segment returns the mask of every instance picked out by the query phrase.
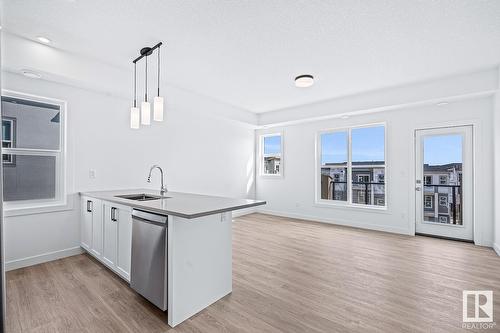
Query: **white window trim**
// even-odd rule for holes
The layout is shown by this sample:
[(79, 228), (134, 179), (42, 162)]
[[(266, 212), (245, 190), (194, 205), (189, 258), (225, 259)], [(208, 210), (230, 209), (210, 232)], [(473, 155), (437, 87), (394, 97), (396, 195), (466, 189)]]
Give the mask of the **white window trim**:
[[(259, 173), (260, 177), (267, 178), (283, 178), (284, 170), (284, 137), (283, 132), (274, 132), (272, 133), (268, 133), (260, 135), (259, 140)], [(264, 154), (264, 139), (267, 137), (272, 137), (274, 136), (280, 136), (281, 138), (280, 154)], [(268, 174), (264, 173), (265, 169), (264, 164), (264, 157), (280, 157), (280, 162), (279, 173), (275, 174)]]
[[(322, 207), (341, 208), (378, 211), (382, 213), (388, 213), (389, 207), (389, 191), (390, 177), (389, 168), (387, 164), (388, 157), (387, 150), (387, 122), (377, 122), (379, 123), (374, 123), (333, 128), (323, 130), (316, 132), (315, 149), (315, 206)], [(368, 205), (353, 203), (352, 200), (352, 169), (358, 167), (352, 165), (352, 129), (375, 127), (382, 126), (384, 127), (384, 165), (366, 165), (359, 168), (374, 167), (384, 168), (385, 172), (384, 181), (385, 187), (385, 194), (384, 198), (385, 206)], [(321, 199), (321, 142), (321, 135), (323, 134), (342, 131), (348, 131), (348, 137), (347, 190), (347, 201), (329, 200)]]
[(56, 191), (54, 199), (40, 200), (32, 200), (12, 201), (4, 202), (3, 205), (5, 216), (12, 216), (42, 213), (72, 209), (72, 202), (68, 202), (67, 195), (67, 177), (66, 162), (67, 152), (66, 148), (67, 132), (67, 123), (66, 119), (67, 109), (67, 105), (66, 101), (23, 93), (7, 90), (2, 90), (1, 96), (16, 98), (34, 101), (42, 103), (55, 105), (59, 106), (60, 118), (60, 123), (59, 150), (12, 148), (6, 149), (2, 147), (2, 152), (20, 155), (56, 156)]

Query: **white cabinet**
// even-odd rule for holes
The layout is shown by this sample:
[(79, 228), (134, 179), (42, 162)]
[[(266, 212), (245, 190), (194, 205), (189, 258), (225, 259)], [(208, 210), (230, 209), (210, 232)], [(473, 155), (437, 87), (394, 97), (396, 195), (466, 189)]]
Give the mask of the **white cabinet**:
[(100, 200), (91, 198), (90, 200), (92, 203), (92, 238), (90, 250), (96, 257), (100, 258), (102, 255), (103, 220), (102, 211), (102, 203)]
[(132, 234), (132, 211), (130, 207), (117, 207), (118, 225), (118, 241), (117, 264), (117, 269), (119, 273), (125, 276), (128, 281), (130, 276), (131, 258)]
[(130, 207), (96, 199), (90, 197), (82, 196), (81, 235), (81, 246), (97, 259), (123, 278), (128, 281), (130, 280), (131, 251), (132, 229), (132, 218), (131, 214), (132, 208)]
[(103, 245), (103, 259), (106, 264), (112, 269), (116, 265), (118, 240), (118, 223), (116, 211), (117, 209), (113, 207), (108, 203), (104, 203), (104, 222)]
[(96, 256), (100, 258), (102, 249), (102, 204), (100, 200), (88, 197), (82, 197), (82, 204), (81, 211), (82, 209), (81, 228), (81, 246)]
[(81, 246), (85, 249), (89, 251), (91, 247), (92, 233), (92, 208), (93, 202), (90, 198), (86, 197), (82, 197), (81, 218)]

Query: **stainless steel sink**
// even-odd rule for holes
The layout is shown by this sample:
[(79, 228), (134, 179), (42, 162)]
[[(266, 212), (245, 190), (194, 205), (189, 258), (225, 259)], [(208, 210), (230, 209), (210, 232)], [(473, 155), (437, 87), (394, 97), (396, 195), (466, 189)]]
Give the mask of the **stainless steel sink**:
[(171, 197), (168, 197), (160, 196), (149, 194), (142, 193), (140, 194), (136, 194), (120, 195), (114, 196), (117, 197), (125, 199), (139, 201), (145, 201), (163, 199), (167, 199)]

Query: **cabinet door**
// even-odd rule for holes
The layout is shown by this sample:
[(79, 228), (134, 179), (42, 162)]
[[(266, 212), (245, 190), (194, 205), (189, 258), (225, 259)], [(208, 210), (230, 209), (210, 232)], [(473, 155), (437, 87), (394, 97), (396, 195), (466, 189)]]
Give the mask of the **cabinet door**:
[(104, 217), (103, 250), (103, 259), (106, 264), (112, 268), (115, 268), (116, 264), (117, 255), (118, 219), (118, 208), (105, 204), (104, 207)]
[(92, 209), (93, 203), (91, 199), (87, 197), (82, 197), (81, 218), (81, 246), (87, 250), (90, 250), (91, 246), (92, 234)]
[(100, 257), (102, 256), (103, 230), (103, 223), (102, 204), (100, 200), (92, 199), (93, 204), (92, 213), (92, 236), (91, 251), (95, 256)]
[(130, 279), (131, 256), (132, 230), (132, 221), (131, 210), (128, 206), (119, 208), (118, 221), (118, 251), (117, 268), (121, 274), (128, 280)]

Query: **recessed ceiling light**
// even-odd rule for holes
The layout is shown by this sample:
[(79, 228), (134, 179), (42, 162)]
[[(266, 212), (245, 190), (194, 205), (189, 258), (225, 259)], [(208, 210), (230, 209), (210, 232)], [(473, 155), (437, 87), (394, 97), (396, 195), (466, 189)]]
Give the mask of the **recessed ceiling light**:
[(47, 38), (42, 36), (39, 36), (37, 37), (38, 41), (39, 41), (45, 44), (49, 44), (51, 41), (51, 40)]
[(347, 119), (350, 117), (348, 115), (345, 115), (341, 116), (341, 119)]
[(435, 105), (439, 106), (444, 106), (449, 104), (449, 102), (440, 102)]
[(41, 77), (41, 75), (33, 71), (27, 70), (21, 70), (22, 74), (26, 77), (34, 79), (40, 79)]
[(295, 79), (295, 83), (296, 87), (302, 87), (300, 88), (308, 87), (312, 86), (314, 83), (314, 77), (311, 75), (307, 74), (305, 75), (301, 75), (296, 77)]

